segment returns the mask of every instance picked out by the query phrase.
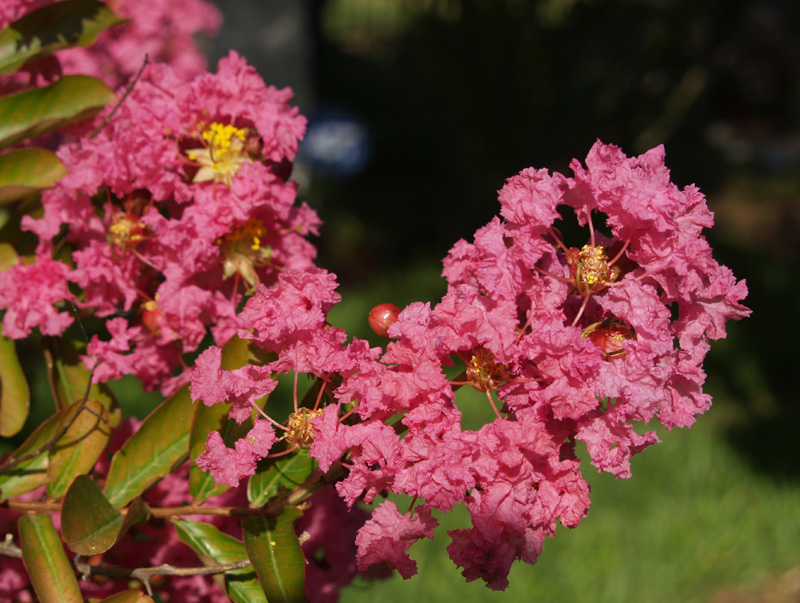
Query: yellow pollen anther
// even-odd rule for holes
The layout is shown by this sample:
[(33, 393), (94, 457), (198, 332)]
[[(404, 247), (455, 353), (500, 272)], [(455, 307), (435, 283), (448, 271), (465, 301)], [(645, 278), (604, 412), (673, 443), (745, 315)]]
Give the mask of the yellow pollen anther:
[(253, 161), (243, 151), (244, 143), (247, 137), (247, 130), (229, 125), (213, 122), (206, 127), (203, 123), (198, 124), (198, 129), (202, 129), (200, 137), (205, 146), (198, 148), (187, 149), (185, 153), (190, 160), (199, 164), (200, 168), (193, 179), (195, 183), (208, 181), (221, 182), (230, 187), (234, 177), (245, 161)]
[(251, 291), (258, 285), (259, 279), (255, 269), (268, 266), (272, 258), (272, 248), (268, 245), (262, 245), (263, 240), (268, 234), (268, 230), (258, 218), (251, 218), (244, 224), (235, 228), (228, 234), (217, 240), (221, 250), (221, 260), (223, 264), (223, 278), (226, 279), (237, 273), (241, 275), (248, 284)]
[(310, 422), (310, 419), (322, 414), (322, 410), (311, 410), (307, 408), (301, 408), (296, 412), (292, 413), (289, 417), (287, 423), (288, 431), (285, 437), (288, 442), (292, 445), (302, 449), (310, 448), (314, 440), (313, 428)]

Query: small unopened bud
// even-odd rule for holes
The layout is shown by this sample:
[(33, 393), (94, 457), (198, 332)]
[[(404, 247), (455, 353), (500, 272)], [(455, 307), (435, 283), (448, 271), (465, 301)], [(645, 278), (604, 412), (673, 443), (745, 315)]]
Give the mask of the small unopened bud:
[(389, 338), (388, 330), (391, 325), (398, 320), (398, 317), (401, 310), (395, 305), (391, 303), (384, 303), (376, 306), (371, 310), (368, 317), (368, 321), (371, 328), (378, 336), (385, 338)]

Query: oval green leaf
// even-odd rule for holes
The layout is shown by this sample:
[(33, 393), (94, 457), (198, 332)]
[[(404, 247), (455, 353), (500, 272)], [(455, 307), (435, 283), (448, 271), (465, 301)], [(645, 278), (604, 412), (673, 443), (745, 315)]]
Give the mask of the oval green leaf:
[(52, 4), (31, 12), (9, 25), (0, 34), (0, 74), (12, 74), (26, 62), (41, 58), (59, 49), (74, 46), (89, 46), (94, 42), (98, 34), (107, 28), (127, 21), (118, 17), (103, 3), (96, 0), (68, 0)]
[(294, 522), (303, 514), (298, 508), (286, 506), (279, 517), (247, 517), (242, 523), (245, 547), (258, 576), (269, 603), (301, 603), (306, 601), (304, 588), (305, 572), (305, 560), (300, 544), (294, 531)]
[(105, 105), (114, 100), (114, 94), (98, 79), (83, 75), (67, 75), (47, 87), (30, 89), (0, 98), (0, 146), (9, 146), (24, 139), (40, 135), (89, 118), (101, 111)]
[(30, 402), (30, 394), (26, 378), (19, 363), (14, 341), (2, 336), (2, 327), (0, 324), (0, 437), (10, 437), (18, 433), (22, 428), (28, 415)]
[(66, 168), (54, 153), (46, 149), (34, 148), (27, 148), (8, 152), (0, 156), (0, 205), (13, 202), (48, 188), (55, 182), (67, 174)]
[[(9, 499), (28, 492), (46, 483), (48, 478), (47, 469), (49, 456), (47, 450), (43, 450), (34, 456), (10, 469), (4, 470), (0, 474), (0, 499)], [(7, 462), (24, 458), (39, 450), (44, 446), (55, 436), (66, 409), (53, 415), (40, 425), (6, 461)]]
[(87, 400), (85, 405), (81, 402), (74, 403), (62, 419), (62, 426), (74, 420), (62, 437), (50, 449), (49, 454), (47, 494), (50, 498), (57, 499), (61, 497), (76, 477), (91, 471), (105, 448), (111, 436), (111, 428), (108, 423), (108, 414), (105, 408), (99, 401)]
[[(189, 520), (173, 520), (179, 539), (194, 550), (203, 563), (208, 566), (234, 563), (248, 559), (247, 551), (242, 543), (229, 535), (223, 533), (210, 524)], [(215, 579), (232, 600), (238, 603), (267, 603), (266, 597), (253, 569), (248, 568), (225, 572), (224, 577), (216, 574)]]
[(62, 508), (62, 533), (64, 540), (71, 550), (79, 554), (87, 556), (96, 555), (104, 552), (113, 546), (123, 525), (124, 516), (113, 507), (103, 494), (99, 486), (87, 475), (79, 475), (75, 479), (66, 494)]
[(290, 455), (262, 462), (254, 475), (249, 478), (247, 494), (249, 501), (255, 506), (263, 506), (274, 496), (284, 491), (293, 490), (303, 484), (314, 472), (317, 468), (316, 460), (308, 457), (308, 450), (299, 450)]
[(113, 507), (120, 507), (126, 504), (160, 479), (167, 475), (188, 459), (191, 426), (194, 409), (187, 385), (167, 399), (146, 418), (139, 429), (113, 457), (108, 475), (105, 492)]
[(83, 603), (83, 598), (75, 575), (49, 515), (23, 515), (18, 522), (23, 560), (39, 600), (43, 603)]
[(62, 537), (71, 550), (85, 556), (100, 554), (111, 548), (131, 526), (146, 521), (149, 516), (149, 506), (140, 498), (136, 498), (128, 508), (124, 516), (112, 506), (103, 494), (99, 486), (87, 475), (80, 475), (74, 480), (66, 494), (62, 508)]

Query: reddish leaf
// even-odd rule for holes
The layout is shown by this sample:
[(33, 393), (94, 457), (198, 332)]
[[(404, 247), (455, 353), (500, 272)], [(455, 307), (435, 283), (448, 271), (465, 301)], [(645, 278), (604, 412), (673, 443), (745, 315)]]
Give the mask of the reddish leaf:
[(298, 603), (306, 601), (304, 588), (305, 572), (305, 561), (302, 550), (294, 530), (294, 522), (303, 514), (298, 508), (286, 506), (280, 516), (274, 518), (262, 517), (250, 517), (243, 520), (242, 524), (245, 548), (255, 569), (268, 600), (272, 603)]
[(83, 599), (74, 573), (49, 515), (25, 515), (20, 518), (18, 523), (20, 535), (23, 560), (36, 593), (42, 603), (83, 603)]
[(67, 492), (62, 508), (62, 535), (69, 548), (80, 555), (89, 556), (100, 554), (110, 549), (131, 526), (146, 520), (149, 512), (147, 505), (138, 497), (129, 508), (125, 516), (115, 509), (105, 497), (97, 484), (87, 475), (80, 475), (74, 481)]

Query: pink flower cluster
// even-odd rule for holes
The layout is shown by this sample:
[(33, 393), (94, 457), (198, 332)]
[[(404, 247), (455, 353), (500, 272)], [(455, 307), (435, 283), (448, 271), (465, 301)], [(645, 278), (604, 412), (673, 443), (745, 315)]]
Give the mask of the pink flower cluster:
[[(333, 392), (332, 404), (315, 403), (305, 416), (312, 427), (310, 454), (326, 472), (336, 463), (348, 470), (336, 489), (349, 506), (391, 491), (414, 497), (410, 508), (402, 512), (392, 500), (382, 501), (357, 536), (359, 569), (385, 561), (407, 578), (417, 571), (406, 550), (418, 539), (432, 536), (437, 521), (432, 513), (464, 504), (471, 514), (472, 527), (452, 531), (449, 554), (468, 580), (483, 579), (491, 589), (505, 589), (510, 566), (517, 558), (533, 564), (559, 523), (574, 528), (589, 511), (589, 489), (574, 451), (577, 440), (585, 443), (594, 466), (621, 478), (630, 476), (630, 457), (659, 440), (654, 432), (636, 430), (655, 418), (666, 427), (689, 426), (712, 402), (704, 392), (702, 363), (711, 341), (725, 336), (725, 322), (750, 313), (740, 302), (747, 294), (746, 285), (714, 260), (702, 231), (714, 222), (701, 193), (694, 185), (681, 190), (670, 181), (662, 146), (631, 159), (617, 148), (597, 142), (583, 164), (572, 162), (573, 177), (528, 168), (508, 181), (499, 194), (502, 214), (476, 232), (473, 242), (459, 240), (443, 263), (449, 289), (439, 304), (413, 303), (387, 322), (391, 341), (382, 357), (358, 340), (346, 344), (344, 333), (326, 324), (324, 315), (337, 300), (332, 277), (322, 271), (284, 272), (273, 289), (260, 286), (239, 316), (240, 334), (277, 358), (264, 366), (221, 371), (218, 350), (213, 348), (200, 355), (193, 377), (192, 395), (208, 404), (233, 401), (231, 416), (241, 421), (252, 413), (257, 399), (272, 391), (276, 371), (315, 374)], [(457, 390), (464, 385), (483, 392), (495, 419), (476, 431), (462, 429)], [(226, 468), (239, 453), (209, 439), (207, 458), (199, 462), (221, 481), (231, 480)], [(291, 420), (284, 426), (264, 415), (296, 447)], [(277, 439), (270, 428), (257, 457)], [(236, 482), (251, 472), (246, 468), (234, 476)]]
[(251, 66), (233, 52), (221, 61), (216, 74), (204, 73), (186, 82), (169, 65), (149, 64), (132, 91), (96, 136), (87, 134), (57, 151), (70, 173), (42, 195), (43, 219), (25, 218), (22, 226), (40, 237), (35, 263), (22, 262), (0, 275), (0, 309), (6, 308), (3, 333), (12, 338), (26, 337), (35, 326), (47, 335), (59, 335), (71, 321), (69, 302), (106, 320), (109, 339), (93, 338), (87, 353), (99, 362), (94, 379), (104, 381), (132, 373), (148, 388), (172, 392), (188, 380), (183, 355), (196, 349), (210, 328), (217, 344), (224, 344), (237, 329), (236, 305), (260, 283), (271, 284), (282, 270), (312, 268), (316, 250), (303, 236), (316, 232), (320, 220), (307, 205), (295, 205), (296, 183), (286, 181), (306, 121), (288, 103), (292, 91), (267, 87)]
[[(182, 79), (189, 79), (206, 69), (206, 60), (195, 39), (199, 33), (214, 37), (222, 23), (222, 15), (212, 3), (205, 0), (174, 0), (167, 2), (160, 0), (111, 0), (106, 3), (117, 16), (130, 19), (127, 23), (102, 32), (94, 44), (86, 48), (78, 47), (63, 50), (56, 54), (63, 74), (82, 74), (95, 76), (114, 89), (123, 84), (141, 68), (146, 54), (151, 61), (169, 64)], [(5, 0), (0, 6), (0, 29), (36, 9), (52, 4), (57, 0)]]

